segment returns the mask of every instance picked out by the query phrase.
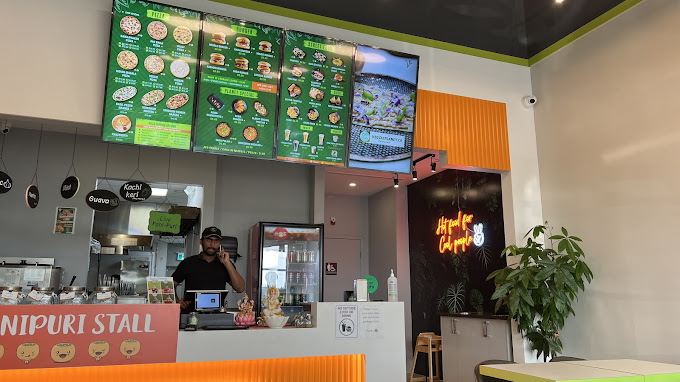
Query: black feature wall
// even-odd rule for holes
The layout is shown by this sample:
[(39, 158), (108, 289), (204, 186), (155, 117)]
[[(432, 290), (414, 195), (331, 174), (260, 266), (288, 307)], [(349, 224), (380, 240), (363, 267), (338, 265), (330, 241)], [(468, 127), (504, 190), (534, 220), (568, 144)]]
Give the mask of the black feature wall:
[[(501, 183), (501, 175), (495, 174), (457, 170), (447, 170), (408, 186), (408, 194), (412, 323), (413, 339), (421, 332), (440, 332), (439, 313), (470, 312), (494, 312), (495, 302), (490, 300), (495, 288), (492, 281), (486, 281), (487, 276), (494, 270), (506, 267), (505, 259), (500, 256), (505, 246)], [(440, 248), (442, 236), (445, 244), (449, 242), (449, 232), (453, 244), (457, 239), (470, 244), (464, 252), (461, 245), (457, 246), (458, 254), (448, 248)], [(445, 230), (438, 231), (441, 217), (451, 219)], [(475, 225), (483, 224), (483, 244), (479, 233), (475, 236)], [(467, 217), (466, 232), (461, 222)]]

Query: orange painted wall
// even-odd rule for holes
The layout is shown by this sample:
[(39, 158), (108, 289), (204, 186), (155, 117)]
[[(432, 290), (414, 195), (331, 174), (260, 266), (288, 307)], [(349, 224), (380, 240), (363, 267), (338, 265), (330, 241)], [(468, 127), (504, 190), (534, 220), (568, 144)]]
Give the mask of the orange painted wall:
[(365, 355), (342, 355), (338, 356), (288, 358), (230, 361), (127, 365), (121, 366), (77, 367), (17, 370), (0, 370), (0, 382), (52, 381), (60, 381), (77, 382), (82, 381), (111, 382), (152, 382), (156, 381), (169, 382), (221, 381), (240, 382), (365, 382)]
[(510, 171), (510, 167), (506, 105), (501, 103), (459, 96), (424, 90), (418, 90), (414, 147), (446, 151), (448, 156), (448, 164), (506, 171)]

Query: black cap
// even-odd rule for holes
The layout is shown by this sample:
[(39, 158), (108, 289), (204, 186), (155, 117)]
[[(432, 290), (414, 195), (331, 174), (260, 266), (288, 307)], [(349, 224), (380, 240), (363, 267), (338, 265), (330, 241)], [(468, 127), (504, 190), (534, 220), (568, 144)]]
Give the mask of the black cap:
[(201, 238), (202, 239), (213, 236), (216, 236), (222, 239), (221, 230), (216, 227), (212, 226), (214, 227), (209, 227), (203, 230)]

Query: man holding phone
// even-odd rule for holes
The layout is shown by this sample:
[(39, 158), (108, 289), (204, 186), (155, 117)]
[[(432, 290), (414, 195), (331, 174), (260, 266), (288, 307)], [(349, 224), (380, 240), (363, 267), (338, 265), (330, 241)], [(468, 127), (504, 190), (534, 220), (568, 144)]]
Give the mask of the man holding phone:
[[(221, 231), (216, 227), (207, 227), (202, 233), (200, 242), (202, 249), (201, 253), (187, 258), (180, 263), (172, 276), (175, 286), (184, 281), (184, 290), (224, 290), (228, 282), (236, 292), (243, 292), (245, 288), (245, 281), (231, 262), (228, 253), (224, 251), (221, 245), (222, 238)], [(185, 294), (184, 298), (179, 299), (181, 309), (186, 310), (192, 306), (194, 300)]]

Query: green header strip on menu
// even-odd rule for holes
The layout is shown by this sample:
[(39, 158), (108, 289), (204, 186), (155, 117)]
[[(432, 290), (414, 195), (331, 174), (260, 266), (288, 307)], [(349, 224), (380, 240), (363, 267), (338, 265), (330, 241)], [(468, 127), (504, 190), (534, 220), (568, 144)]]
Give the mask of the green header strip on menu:
[(255, 37), (256, 35), (257, 37), (257, 31), (256, 29), (235, 25), (231, 25), (231, 30), (239, 34), (242, 34)]
[(220, 88), (220, 90), (221, 95), (222, 94), (243, 97), (257, 99), (258, 97), (258, 93), (256, 92), (250, 91), (240, 90), (224, 87)]
[(166, 21), (170, 19), (170, 15), (167, 13), (157, 11), (153, 10), (147, 10), (147, 17), (155, 19), (162, 20)]
[(331, 52), (335, 52), (336, 51), (335, 46), (316, 42), (309, 41), (305, 40), (304, 43), (304, 47), (314, 49), (322, 50)]

